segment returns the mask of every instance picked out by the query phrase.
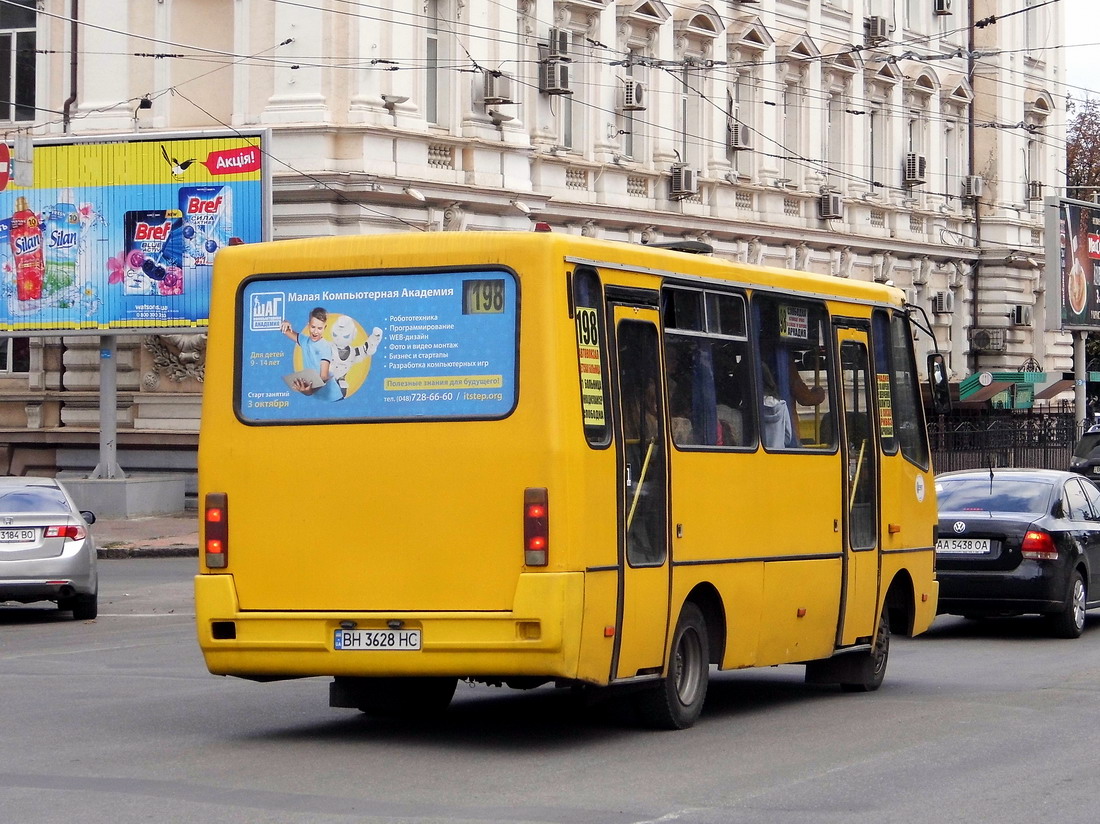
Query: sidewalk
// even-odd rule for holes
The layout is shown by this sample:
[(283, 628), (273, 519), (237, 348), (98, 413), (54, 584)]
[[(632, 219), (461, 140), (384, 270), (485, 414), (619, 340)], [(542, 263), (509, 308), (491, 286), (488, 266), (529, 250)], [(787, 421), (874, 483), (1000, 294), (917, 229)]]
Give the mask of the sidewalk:
[(95, 540), (99, 558), (165, 557), (198, 556), (198, 516), (196, 512), (188, 512), (180, 515), (136, 517), (126, 519), (100, 518), (91, 527), (91, 532)]

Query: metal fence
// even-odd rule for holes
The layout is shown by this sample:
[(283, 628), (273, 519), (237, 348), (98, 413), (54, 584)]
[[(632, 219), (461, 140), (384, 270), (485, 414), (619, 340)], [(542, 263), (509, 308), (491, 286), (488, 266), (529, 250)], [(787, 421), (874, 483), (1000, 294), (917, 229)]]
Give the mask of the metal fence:
[(933, 457), (933, 465), (937, 473), (954, 470), (993, 467), (1026, 467), (1068, 469), (1073, 449), (1080, 432), (1071, 407), (1056, 406), (1032, 410), (1008, 410), (954, 411), (950, 414), (932, 418), (929, 422), (929, 433)]

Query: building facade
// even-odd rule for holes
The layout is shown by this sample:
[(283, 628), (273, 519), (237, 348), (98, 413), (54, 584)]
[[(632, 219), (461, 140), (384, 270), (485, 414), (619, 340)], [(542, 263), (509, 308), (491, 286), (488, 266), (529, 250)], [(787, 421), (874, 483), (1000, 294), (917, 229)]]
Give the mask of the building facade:
[[(650, 0), (400, 0), (396, 2), (253, 0), (5, 0), (0, 21), (0, 62), (7, 60), (9, 132), (45, 137), (270, 128), (274, 238), (378, 232), (530, 230), (536, 220), (558, 231), (643, 243), (688, 239), (709, 242), (720, 257), (894, 284), (924, 311), (956, 382), (981, 372), (1035, 369), (1057, 376), (1071, 368), (1071, 337), (1043, 326), (1048, 295), (1043, 274), (1043, 196), (1063, 193), (1066, 113), (1060, 8), (1034, 0), (725, 0), (717, 3)], [(7, 370), (0, 374), (0, 419), (9, 473), (75, 470), (95, 466), (99, 340), (76, 336), (6, 341)], [(119, 460), (126, 471), (192, 466), (202, 390), (203, 335), (126, 336), (119, 341)], [(917, 347), (930, 352), (933, 341), (924, 334)]]

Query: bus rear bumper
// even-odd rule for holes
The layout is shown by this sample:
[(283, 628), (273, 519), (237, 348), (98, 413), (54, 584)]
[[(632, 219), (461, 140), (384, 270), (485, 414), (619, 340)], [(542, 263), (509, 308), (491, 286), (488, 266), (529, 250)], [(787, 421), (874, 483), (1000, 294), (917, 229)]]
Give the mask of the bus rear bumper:
[[(241, 611), (231, 574), (201, 574), (195, 577), (197, 639), (211, 673), (263, 680), (319, 676), (450, 676), (467, 677), (524, 675), (576, 679), (585, 588), (583, 573), (540, 573), (520, 575), (512, 610), (495, 612), (379, 612)], [(399, 622), (402, 629), (420, 630), (420, 650), (336, 650), (335, 633), (353, 624), (356, 629), (387, 629)]]

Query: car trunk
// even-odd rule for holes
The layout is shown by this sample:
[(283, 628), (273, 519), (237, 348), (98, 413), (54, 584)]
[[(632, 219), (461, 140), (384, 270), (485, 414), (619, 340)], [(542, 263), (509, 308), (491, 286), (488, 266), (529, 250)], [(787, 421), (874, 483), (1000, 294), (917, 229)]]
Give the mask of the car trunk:
[[(1022, 559), (1021, 546), (1024, 535), (1038, 515), (1018, 515), (1006, 513), (940, 512), (939, 533), (940, 539), (963, 538), (973, 540), (988, 540), (988, 551), (981, 552), (971, 549), (960, 552), (937, 551), (937, 568), (944, 570), (997, 571), (1016, 569)], [(963, 525), (963, 530), (958, 528), (959, 523)]]
[(0, 526), (0, 561), (29, 560), (49, 558), (60, 556), (64, 550), (66, 537), (45, 537), (45, 526), (70, 524), (71, 520), (69, 515), (64, 513), (40, 513), (6, 516)]

